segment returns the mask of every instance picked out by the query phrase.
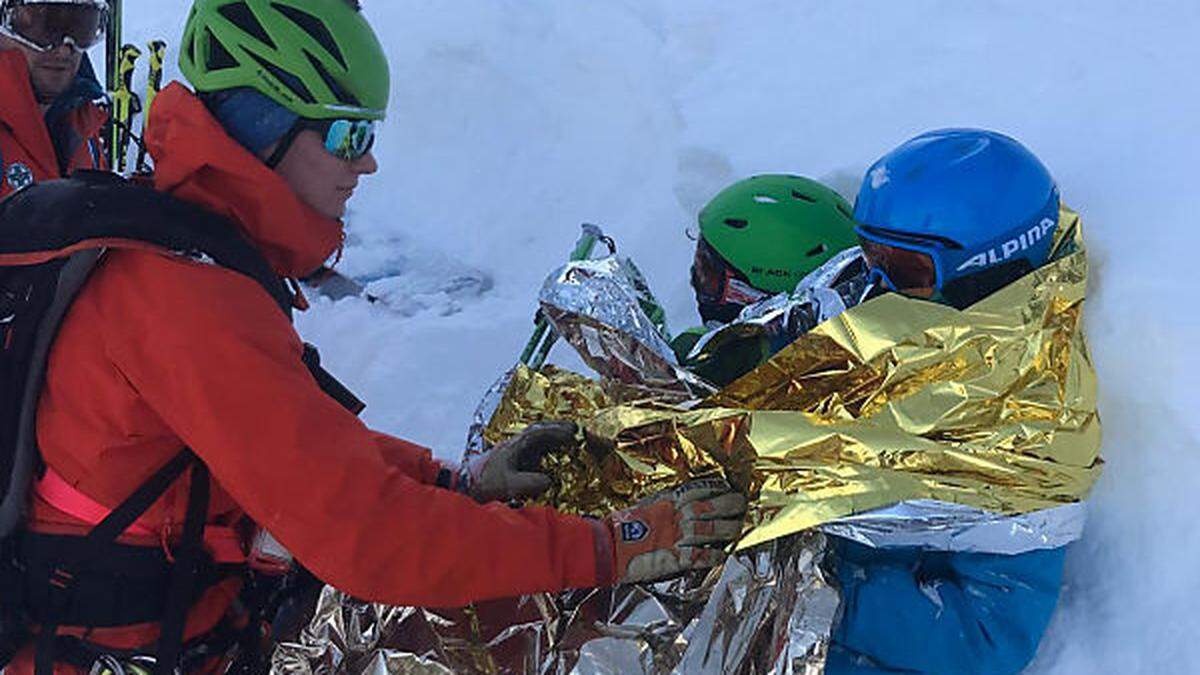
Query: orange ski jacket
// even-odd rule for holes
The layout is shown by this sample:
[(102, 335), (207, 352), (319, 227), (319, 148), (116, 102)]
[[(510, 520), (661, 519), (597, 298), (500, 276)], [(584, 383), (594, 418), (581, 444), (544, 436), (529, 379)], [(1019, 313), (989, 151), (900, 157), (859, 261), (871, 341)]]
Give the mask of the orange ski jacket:
[[(401, 605), (449, 607), (486, 599), (614, 583), (612, 536), (597, 522), (538, 507), (515, 509), (499, 503), (484, 505), (434, 484), (442, 468), (427, 449), (368, 428), (319, 389), (301, 360), (303, 343), (272, 299), (257, 283), (231, 270), (153, 250), (117, 249), (107, 252), (66, 317), (51, 352), (37, 420), (39, 445), (46, 463), (71, 486), (107, 508), (113, 508), (186, 445), (206, 463), (214, 477), (209, 523), (229, 524), (246, 515), (268, 530), (319, 578), (359, 598)], [(158, 95), (147, 142), (156, 165), (156, 188), (237, 222), (280, 276), (295, 278), (314, 270), (340, 246), (343, 224), (324, 218), (301, 202), (278, 176), (230, 138), (191, 92), (176, 82)], [(183, 519), (188, 494), (185, 476), (139, 521), (159, 527), (159, 537), (123, 536), (123, 543), (169, 546)], [(190, 611), (187, 637), (204, 634), (227, 613), (239, 589), (235, 580), (210, 589)], [(31, 526), (41, 532), (78, 534), (91, 528), (35, 496), (31, 505)], [(158, 634), (155, 625), (89, 631), (89, 641), (130, 649), (152, 643)], [(29, 655), (24, 653), (12, 672), (29, 672)]]
[(47, 125), (47, 120), (40, 110), (34, 94), (26, 61), (22, 54), (14, 50), (0, 50), (0, 178), (0, 199), (22, 186), (26, 180), (41, 181), (65, 177), (76, 169), (104, 169), (105, 161), (101, 150), (100, 133), (107, 119), (107, 113), (89, 100), (88, 92), (101, 93), (89, 64), (84, 63), (75, 87), (66, 95), (69, 99), (52, 106), (48, 116), (55, 119), (53, 134)]

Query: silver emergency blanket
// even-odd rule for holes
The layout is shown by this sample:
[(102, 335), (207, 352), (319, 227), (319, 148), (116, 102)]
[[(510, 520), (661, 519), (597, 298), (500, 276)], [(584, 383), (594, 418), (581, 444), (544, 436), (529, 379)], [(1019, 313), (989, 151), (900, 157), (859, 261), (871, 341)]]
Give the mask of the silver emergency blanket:
[(781, 675), (818, 675), (823, 672), (831, 634), (838, 617), (840, 598), (833, 574), (827, 570), (827, 540), (813, 531), (779, 540), (739, 554), (728, 560), (689, 636), (688, 648), (673, 673), (773, 673)]
[(778, 350), (814, 328), (860, 302), (868, 289), (867, 268), (861, 249), (856, 247), (839, 253), (803, 279), (794, 291), (769, 297), (744, 308), (732, 323), (717, 326), (699, 339), (689, 355), (689, 361), (699, 362), (707, 353), (715, 357), (726, 344), (762, 334), (770, 339)]
[(911, 500), (887, 508), (849, 517), (821, 526), (823, 532), (876, 548), (914, 547), (927, 550), (1015, 555), (1035, 550), (1060, 548), (1080, 538), (1086, 521), (1086, 503), (1079, 502), (1019, 515), (1006, 516), (963, 505), (931, 500)]
[(659, 327), (647, 316), (646, 307), (654, 302), (639, 273), (629, 262), (616, 255), (600, 259), (572, 262), (558, 269), (547, 279), (539, 295), (540, 308), (558, 334), (576, 349), (585, 362), (605, 379), (645, 389), (649, 393), (676, 400), (710, 392), (711, 388), (680, 367), (671, 346)]
[(277, 675), (367, 675), (469, 673), (632, 675), (767, 673), (814, 675), (821, 674), (839, 604), (838, 591), (831, 582), (824, 536), (812, 531), (735, 555), (722, 568), (665, 582), (489, 602), (458, 610), (399, 608), (358, 601), (329, 587), (323, 591), (313, 620), (295, 642), (280, 644), (273, 657), (271, 672)]
[(496, 411), (499, 407), (516, 371), (515, 367), (506, 372), (497, 379), (485, 393), (472, 416), (472, 422), (468, 432), (464, 459), (484, 452), (487, 448), (487, 442), (484, 436), (484, 432)]

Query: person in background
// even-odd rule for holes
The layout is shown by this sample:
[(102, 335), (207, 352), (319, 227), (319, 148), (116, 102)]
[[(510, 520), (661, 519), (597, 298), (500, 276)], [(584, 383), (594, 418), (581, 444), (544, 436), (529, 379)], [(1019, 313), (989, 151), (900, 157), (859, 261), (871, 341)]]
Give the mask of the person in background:
[(105, 95), (84, 50), (98, 43), (105, 34), (109, 9), (106, 0), (0, 0), (0, 175), (0, 198), (35, 182), (64, 177), (78, 169), (104, 169), (106, 164), (99, 138), (107, 120), (107, 112), (95, 103)]

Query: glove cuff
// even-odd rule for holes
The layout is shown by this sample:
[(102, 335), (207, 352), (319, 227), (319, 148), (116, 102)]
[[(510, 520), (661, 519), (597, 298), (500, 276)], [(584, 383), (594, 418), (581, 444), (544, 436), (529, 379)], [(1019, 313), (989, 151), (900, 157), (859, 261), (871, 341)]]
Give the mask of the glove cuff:
[(596, 587), (608, 587), (615, 586), (619, 580), (619, 575), (616, 562), (616, 549), (615, 538), (608, 522), (604, 520), (589, 518), (588, 522), (592, 526), (594, 538), (594, 552), (596, 563)]
[(463, 467), (454, 467), (439, 463), (439, 468), (435, 480), (435, 485), (440, 488), (466, 494), (469, 484), (469, 479)]

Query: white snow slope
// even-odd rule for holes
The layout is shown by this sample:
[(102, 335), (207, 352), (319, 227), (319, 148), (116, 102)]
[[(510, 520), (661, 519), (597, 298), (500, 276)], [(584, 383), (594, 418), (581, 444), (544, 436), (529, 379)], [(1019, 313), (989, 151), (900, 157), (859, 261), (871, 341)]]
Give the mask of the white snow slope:
[[(1057, 617), (1031, 670), (1038, 673), (1193, 672), (1200, 632), (1196, 495), (1200, 489), (1200, 421), (1191, 384), (1200, 371), (1194, 292), (1200, 206), (1200, 111), (1193, 70), (1200, 61), (1200, 6), (1192, 0), (1061, 0), (1054, 3), (1010, 0), (743, 0), (458, 0), (366, 0), (366, 9), (393, 58), (392, 112), (376, 151), (383, 170), (365, 181), (350, 216), (352, 240), (341, 268), (399, 299), (403, 311), (391, 312), (356, 299), (320, 302), (298, 322), (303, 333), (323, 348), (327, 364), (370, 402), (366, 419), (375, 427), (430, 445), (441, 457), (457, 458), (473, 406), (492, 378), (511, 364), (528, 335), (536, 291), (545, 275), (566, 256), (583, 221), (602, 223), (646, 271), (678, 331), (697, 321), (686, 281), (692, 245), (683, 233), (707, 198), (733, 179), (761, 172), (794, 172), (828, 180), (852, 198), (864, 167), (916, 132), (951, 125), (1000, 129), (1024, 141), (1053, 169), (1067, 202), (1083, 213), (1095, 272), (1087, 320), (1101, 381), (1108, 467), (1093, 497), (1090, 529), (1069, 555), (1068, 582)], [(128, 38), (166, 37), (177, 46), (187, 0), (126, 0)]]

